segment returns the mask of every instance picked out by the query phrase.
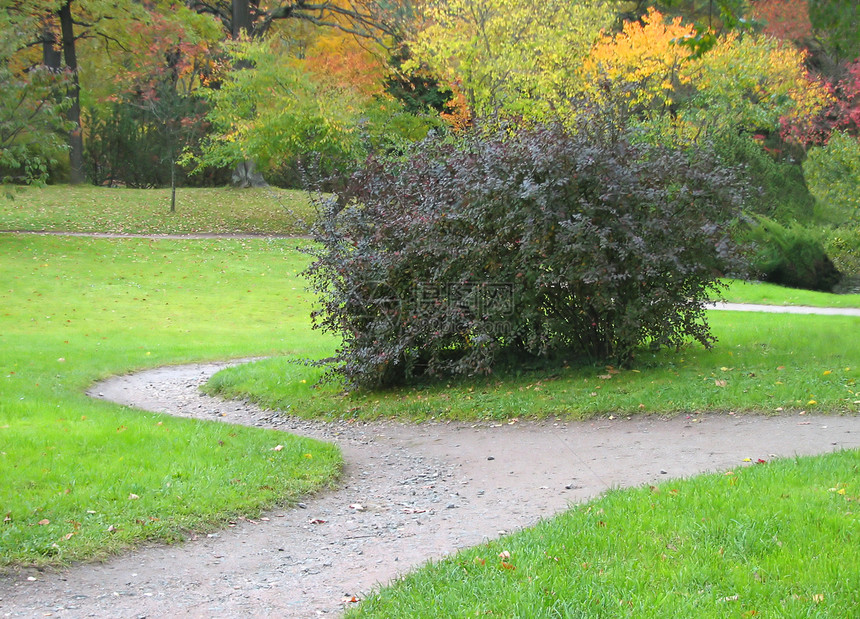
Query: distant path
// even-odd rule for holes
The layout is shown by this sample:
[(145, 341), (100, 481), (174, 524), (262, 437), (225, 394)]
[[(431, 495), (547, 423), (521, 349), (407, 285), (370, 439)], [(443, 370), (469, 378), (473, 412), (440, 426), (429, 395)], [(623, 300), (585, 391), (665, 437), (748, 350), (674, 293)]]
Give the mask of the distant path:
[(837, 308), (823, 307), (752, 304), (724, 303), (718, 302), (707, 305), (709, 308), (717, 310), (751, 312), (777, 313), (798, 314), (831, 315), (856, 316), (860, 317), (860, 308)]

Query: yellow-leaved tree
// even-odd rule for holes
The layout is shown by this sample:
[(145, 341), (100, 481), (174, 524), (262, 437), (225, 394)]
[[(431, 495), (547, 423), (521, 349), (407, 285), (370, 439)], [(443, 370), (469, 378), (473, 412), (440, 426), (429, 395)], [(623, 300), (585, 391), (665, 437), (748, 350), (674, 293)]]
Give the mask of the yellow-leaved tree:
[(652, 9), (639, 21), (626, 23), (621, 33), (603, 36), (595, 45), (588, 58), (582, 65), (582, 92), (598, 102), (608, 98), (623, 98), (638, 118), (666, 135), (693, 137), (704, 132), (737, 131), (749, 133), (777, 131), (781, 119), (791, 119), (795, 122), (811, 117), (826, 104), (829, 96), (826, 87), (809, 76), (804, 66), (805, 56), (803, 52), (770, 36), (731, 31), (717, 38), (714, 47), (698, 56), (682, 42), (696, 34), (695, 29), (678, 18), (668, 21), (657, 10)]
[(465, 98), (466, 105), (473, 116), (485, 116), (496, 113), (519, 114), (532, 118), (542, 118), (564, 105), (568, 94), (576, 91), (577, 70), (603, 29), (610, 25), (614, 17), (611, 3), (603, 0), (583, 0), (576, 2), (565, 0), (435, 0), (423, 6), (422, 26), (409, 42), (412, 68), (425, 65), (442, 81), (453, 85)]
[(688, 121), (706, 129), (730, 128), (750, 132), (762, 131), (771, 132), (779, 130), (780, 119), (790, 119), (794, 124), (813, 116), (828, 102), (830, 96), (826, 85), (810, 76), (805, 67), (805, 53), (790, 44), (766, 35), (754, 35), (731, 32), (719, 39), (713, 49), (689, 65), (688, 69), (697, 89), (686, 107), (685, 114)]
[(629, 105), (643, 114), (650, 116), (666, 113), (677, 101), (686, 86), (691, 82), (692, 76), (686, 63), (693, 53), (691, 49), (677, 43), (688, 37), (696, 36), (693, 25), (683, 24), (680, 16), (668, 22), (653, 8), (639, 21), (625, 22), (621, 33), (604, 35), (593, 47), (582, 65), (582, 77), (580, 81), (582, 92), (598, 102), (611, 97), (624, 97)]

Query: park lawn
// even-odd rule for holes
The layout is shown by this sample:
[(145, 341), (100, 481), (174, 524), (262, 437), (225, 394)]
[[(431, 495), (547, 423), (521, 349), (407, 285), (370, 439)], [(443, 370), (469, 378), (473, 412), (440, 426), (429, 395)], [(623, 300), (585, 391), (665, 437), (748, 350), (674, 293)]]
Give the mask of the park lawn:
[(0, 234), (0, 469), (0, 564), (56, 564), (101, 557), (149, 540), (172, 541), (186, 538), (189, 532), (223, 527), (231, 518), (256, 516), (264, 508), (289, 504), (308, 493), (332, 483), (340, 472), (341, 456), (337, 447), (279, 432), (169, 417), (89, 399), (83, 392), (96, 379), (141, 368), (184, 362), (263, 355), (322, 355), (331, 342), (307, 329), (308, 300), (297, 275), (307, 259), (295, 250), (296, 240), (182, 240), (98, 239)]
[(572, 617), (860, 617), (860, 450), (850, 450), (819, 456), (762, 462), (719, 473), (625, 490), (614, 490), (538, 525), (461, 552), (413, 572), (383, 588), (346, 613), (346, 617), (502, 617), (543, 618)]
[(282, 357), (222, 370), (205, 386), (208, 391), (228, 397), (247, 397), (271, 408), (278, 408), (300, 416), (372, 419), (394, 417), (410, 420), (501, 420), (516, 417), (546, 418), (556, 416), (578, 419), (599, 415), (630, 415), (640, 413), (668, 415), (706, 411), (775, 413), (794, 412), (850, 413), (860, 411), (860, 317), (794, 315), (711, 311), (708, 318), (719, 340), (712, 351), (694, 343), (679, 351), (640, 352), (631, 368), (614, 368), (602, 365), (562, 365), (503, 372), (493, 376), (448, 381), (390, 390), (344, 394), (337, 383), (316, 387), (321, 371)]
[(27, 187), (16, 193), (14, 200), (0, 199), (0, 230), (52, 231), (130, 234), (173, 234), (214, 233), (279, 234), (296, 235), (305, 234), (315, 214), (307, 192), (274, 188), (244, 189), (222, 188), (178, 188), (176, 212), (170, 213), (170, 189), (148, 189), (106, 188), (87, 185), (58, 185), (42, 187)]

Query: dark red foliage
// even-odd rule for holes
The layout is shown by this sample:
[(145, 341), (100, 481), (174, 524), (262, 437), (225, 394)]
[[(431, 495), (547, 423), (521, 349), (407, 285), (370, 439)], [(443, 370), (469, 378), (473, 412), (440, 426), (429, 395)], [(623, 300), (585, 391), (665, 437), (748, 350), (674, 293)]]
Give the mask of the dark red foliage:
[(685, 152), (633, 142), (625, 132), (596, 117), (572, 131), (553, 125), (485, 132), (476, 129), (461, 139), (429, 138), (401, 162), (372, 159), (351, 178), (343, 194), (327, 202), (315, 235), (321, 248), (306, 273), (323, 302), (314, 314), (315, 327), (341, 335), (342, 343), (330, 364), (348, 385), (376, 387), (402, 383), (423, 375), (469, 375), (492, 372), (502, 361), (558, 356), (627, 363), (641, 344), (678, 346), (691, 338), (708, 347), (713, 341), (702, 308), (709, 292), (718, 288), (716, 277), (737, 256), (727, 228), (740, 211), (742, 192), (736, 175), (703, 150)]

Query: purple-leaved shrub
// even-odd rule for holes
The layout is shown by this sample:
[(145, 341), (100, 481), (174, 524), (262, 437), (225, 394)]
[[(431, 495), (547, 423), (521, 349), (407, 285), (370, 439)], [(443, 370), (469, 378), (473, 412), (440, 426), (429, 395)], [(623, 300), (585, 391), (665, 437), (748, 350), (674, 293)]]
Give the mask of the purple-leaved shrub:
[(504, 362), (556, 356), (622, 364), (631, 362), (640, 345), (677, 347), (692, 339), (709, 348), (713, 342), (703, 307), (710, 292), (720, 290), (718, 275), (741, 266), (740, 254), (729, 233), (739, 215), (744, 191), (740, 179), (705, 148), (673, 149), (634, 140), (635, 133), (595, 117), (572, 129), (553, 124), (527, 128), (475, 129), (458, 138), (430, 137), (397, 161), (370, 157), (338, 196), (322, 201), (315, 237), (319, 244), (306, 275), (323, 303), (313, 314), (315, 327), (341, 335), (342, 341), (334, 356), (324, 362), (351, 387), (378, 387), (401, 384), (422, 376), (487, 374)]

